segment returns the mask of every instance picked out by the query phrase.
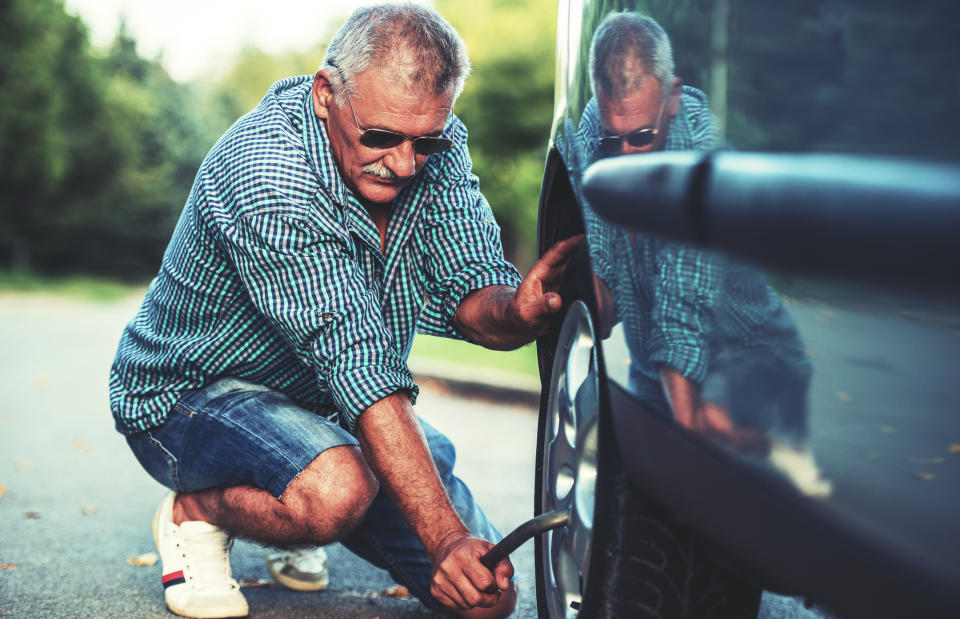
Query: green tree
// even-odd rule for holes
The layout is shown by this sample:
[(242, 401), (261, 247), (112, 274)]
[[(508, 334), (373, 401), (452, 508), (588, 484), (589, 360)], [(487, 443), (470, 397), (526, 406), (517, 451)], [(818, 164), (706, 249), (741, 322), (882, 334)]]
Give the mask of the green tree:
[(253, 109), (259, 102), (272, 84), (285, 77), (316, 73), (323, 58), (327, 37), (319, 37), (318, 46), (303, 52), (296, 51), (273, 55), (253, 47), (243, 48), (223, 75), (215, 80), (218, 93), (228, 104), (235, 118)]
[(35, 249), (31, 241), (41, 236), (56, 209), (55, 198), (74, 161), (83, 142), (83, 128), (70, 123), (80, 112), (97, 110), (96, 91), (89, 87), (94, 69), (88, 55), (86, 30), (81, 21), (66, 14), (60, 0), (8, 0), (0, 4), (0, 261), (16, 268), (29, 269), (35, 261)]
[(157, 63), (138, 56), (135, 43), (122, 27), (103, 58), (91, 55), (86, 28), (78, 18), (66, 14), (61, 0), (11, 0), (0, 4), (0, 237), (0, 266), (49, 272), (84, 272), (141, 278), (154, 272), (198, 165), (209, 145), (194, 107), (191, 90), (172, 81)]
[(99, 94), (103, 104), (102, 114), (93, 127), (93, 136), (110, 147), (97, 154), (97, 144), (88, 144), (85, 150), (86, 159), (80, 160), (60, 196), (60, 203), (69, 206), (57, 220), (53, 238), (55, 242), (47, 254), (47, 264), (54, 270), (73, 269), (132, 278), (144, 277), (154, 273), (208, 143), (193, 104), (191, 90), (171, 79), (157, 62), (139, 57), (135, 42), (122, 26), (100, 64)]
[(472, 74), (456, 106), (456, 112), (468, 127), (470, 151), (481, 186), (502, 228), (502, 237), (507, 255), (524, 271), (533, 262), (535, 251), (537, 205), (553, 112), (554, 53), (556, 32), (556, 3), (548, 0), (529, 0), (525, 2), (494, 0), (466, 4), (443, 0), (437, 3), (438, 9), (462, 35), (467, 45), (473, 67)]

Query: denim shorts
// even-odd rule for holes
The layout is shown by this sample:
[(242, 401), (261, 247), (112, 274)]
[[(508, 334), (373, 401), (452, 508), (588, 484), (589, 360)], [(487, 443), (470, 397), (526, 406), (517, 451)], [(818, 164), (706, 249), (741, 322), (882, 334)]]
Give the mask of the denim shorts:
[[(163, 426), (127, 437), (128, 443), (145, 470), (163, 485), (181, 492), (249, 484), (267, 491), (279, 499), (286, 487), (322, 452), (333, 447), (358, 444), (357, 439), (334, 422), (300, 407), (289, 397), (259, 385), (226, 377), (201, 389), (185, 393), (175, 405)], [(363, 520), (341, 543), (357, 555), (390, 573), (392, 577), (430, 608), (444, 608), (429, 594), (432, 575), (432, 563), (419, 539), (385, 491), (381, 490), (369, 508)], [(502, 538), (474, 500), (468, 487), (453, 474), (455, 451), (453, 444), (442, 434), (420, 419), (429, 447), (447, 493), (463, 521), (474, 535), (495, 542)]]

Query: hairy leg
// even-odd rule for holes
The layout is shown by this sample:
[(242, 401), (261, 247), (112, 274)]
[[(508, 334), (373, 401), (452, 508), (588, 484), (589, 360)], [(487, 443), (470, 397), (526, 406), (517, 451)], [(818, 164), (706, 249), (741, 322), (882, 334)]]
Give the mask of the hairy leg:
[(173, 513), (174, 522), (179, 525), (184, 521), (197, 520), (208, 522), (239, 536), (275, 546), (322, 545), (342, 538), (360, 521), (376, 494), (379, 487), (357, 446), (345, 445), (325, 450), (311, 462), (303, 472), (289, 484), (279, 501), (267, 491), (248, 485), (209, 489), (177, 495)]

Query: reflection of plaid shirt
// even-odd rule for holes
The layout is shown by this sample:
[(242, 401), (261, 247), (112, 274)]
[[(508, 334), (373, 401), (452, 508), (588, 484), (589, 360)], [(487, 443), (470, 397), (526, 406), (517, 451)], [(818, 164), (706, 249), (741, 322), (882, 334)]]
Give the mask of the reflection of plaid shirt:
[[(799, 343), (791, 320), (779, 298), (756, 269), (735, 264), (715, 253), (638, 234), (631, 236), (625, 231), (602, 220), (586, 206), (584, 210), (594, 271), (605, 281), (613, 296), (617, 320), (622, 321), (631, 351), (631, 373), (634, 379), (646, 380), (650, 389), (660, 394), (658, 366), (669, 366), (697, 383), (702, 383), (708, 372), (710, 356), (720, 347), (766, 346), (775, 354), (788, 354), (794, 361)], [(709, 150), (718, 145), (705, 95), (699, 90), (684, 85), (681, 106), (669, 126), (665, 150)], [(583, 114), (578, 137), (586, 152), (586, 164), (596, 159), (596, 138), (603, 135), (595, 100), (590, 100)]]
[(351, 431), (359, 414), (378, 399), (402, 389), (415, 398), (417, 390), (405, 362), (415, 331), (458, 338), (450, 322), (463, 296), (472, 290), (494, 284), (518, 285), (520, 275), (503, 259), (498, 227), (473, 175), (463, 125), (452, 115), (444, 132), (456, 142), (453, 150), (431, 157), (423, 171), (393, 202), (384, 255), (380, 251), (380, 237), (370, 217), (339, 176), (329, 145), (325, 126), (313, 114), (310, 75), (277, 82), (254, 111), (240, 119), (215, 146), (201, 167), (164, 259), (139, 312), (123, 333), (110, 378), (111, 406), (119, 429), (128, 435), (162, 424), (181, 391), (199, 388), (221, 376), (239, 377), (285, 393), (305, 407), (327, 416), (337, 415)]

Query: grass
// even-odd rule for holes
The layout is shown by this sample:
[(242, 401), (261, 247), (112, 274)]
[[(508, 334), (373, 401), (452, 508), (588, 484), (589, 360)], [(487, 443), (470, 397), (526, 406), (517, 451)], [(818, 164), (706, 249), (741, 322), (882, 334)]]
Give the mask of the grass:
[(0, 292), (40, 293), (64, 295), (97, 302), (108, 302), (118, 300), (144, 291), (145, 285), (138, 285), (99, 278), (83, 276), (43, 276), (17, 271), (0, 270)]
[[(531, 344), (513, 351), (493, 351), (459, 340), (419, 335), (415, 340), (411, 356), (465, 366), (479, 366), (538, 378), (536, 346)], [(145, 286), (83, 276), (44, 276), (12, 271), (0, 270), (0, 292), (58, 294), (96, 302), (108, 302), (120, 300), (134, 294), (142, 294)]]
[(513, 351), (492, 351), (467, 342), (423, 335), (417, 335), (410, 356), (440, 361), (463, 366), (477, 366), (491, 368), (503, 372), (510, 372), (538, 378), (536, 347), (533, 343)]

